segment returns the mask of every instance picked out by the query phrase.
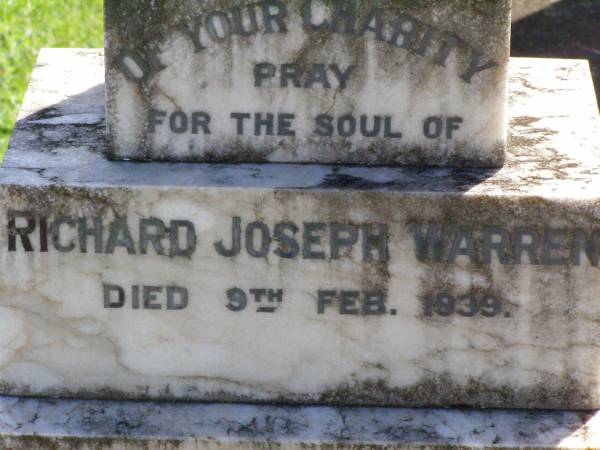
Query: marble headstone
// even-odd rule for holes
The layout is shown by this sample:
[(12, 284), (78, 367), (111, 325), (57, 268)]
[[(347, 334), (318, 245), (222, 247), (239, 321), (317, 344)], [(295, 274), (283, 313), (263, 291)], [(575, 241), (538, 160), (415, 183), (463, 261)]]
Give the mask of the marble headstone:
[(486, 167), (497, 167), (503, 164), (507, 139), (506, 113), (511, 1), (419, 0), (346, 1), (338, 0), (266, 0), (258, 2), (191, 0), (106, 0), (106, 58), (108, 155), (115, 159), (236, 163), (279, 162)]
[[(509, 109), (511, 141), (502, 170), (397, 167), (393, 168), (284, 164), (203, 164), (107, 161), (104, 119), (104, 57), (98, 50), (43, 50), (0, 174), (0, 385), (1, 394), (267, 402), (424, 406), (428, 405), (578, 409), (599, 408), (600, 276), (600, 122), (588, 66), (578, 61), (512, 59), (510, 67), (511, 102)], [(561, 105), (558, 114), (549, 105)]]

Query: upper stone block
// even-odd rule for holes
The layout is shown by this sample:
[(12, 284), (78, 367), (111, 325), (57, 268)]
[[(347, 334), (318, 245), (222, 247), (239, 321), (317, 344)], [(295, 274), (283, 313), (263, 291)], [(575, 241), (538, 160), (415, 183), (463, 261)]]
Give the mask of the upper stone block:
[(510, 0), (390, 0), (353, 2), (341, 0), (267, 0), (253, 3), (230, 0), (106, 0), (106, 41), (109, 156), (119, 159), (212, 162), (309, 162), (372, 165), (419, 165), (491, 167), (502, 166), (506, 145), (507, 70), (510, 35)]

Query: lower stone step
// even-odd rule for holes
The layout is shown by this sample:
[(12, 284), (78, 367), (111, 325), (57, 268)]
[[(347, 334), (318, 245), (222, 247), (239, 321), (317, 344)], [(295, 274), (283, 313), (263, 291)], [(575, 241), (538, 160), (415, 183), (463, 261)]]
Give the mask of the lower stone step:
[(170, 403), (32, 399), (0, 397), (0, 447), (16, 450), (68, 449), (161, 450), (224, 449), (236, 450), (257, 449), (439, 449), (583, 449), (600, 448), (600, 416), (597, 412), (529, 411), (451, 409), (422, 409), (299, 407), (292, 406)]

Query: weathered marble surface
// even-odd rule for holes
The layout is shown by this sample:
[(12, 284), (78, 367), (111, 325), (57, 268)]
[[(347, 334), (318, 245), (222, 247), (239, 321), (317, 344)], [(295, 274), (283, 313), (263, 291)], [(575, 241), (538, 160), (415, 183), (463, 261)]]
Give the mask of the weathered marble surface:
[(452, 0), (361, 0), (353, 14), (347, 13), (350, 2), (339, 0), (269, 0), (262, 2), (175, 0), (162, 0), (149, 3), (144, 0), (108, 0), (106, 5), (109, 154), (118, 159), (220, 162), (287, 162), (386, 165), (411, 164), (444, 166), (501, 167), (507, 138), (506, 102), (511, 0), (476, 1)]
[[(0, 363), (0, 390), (5, 394), (288, 402), (384, 405), (457, 405), (591, 409), (600, 407), (599, 367), (598, 238), (600, 178), (599, 122), (587, 64), (579, 61), (514, 60), (511, 69), (511, 141), (507, 164), (501, 171), (445, 169), (332, 167), (311, 165), (211, 165), (110, 162), (104, 159), (102, 56), (99, 51), (45, 50), (41, 56), (0, 176), (3, 211), (0, 215)], [(440, 261), (419, 257), (412, 226), (425, 232), (430, 224), (453, 226)], [(254, 241), (248, 250), (245, 232), (239, 256), (228, 257), (218, 253), (231, 246), (231, 228), (237, 216), (245, 227), (254, 222)], [(424, 309), (426, 295), (441, 293), (459, 297), (470, 292), (481, 305), (470, 306), (465, 298), (450, 317), (443, 305)], [(318, 290), (356, 290), (377, 294), (366, 307), (350, 293), (318, 311)], [(149, 306), (160, 303), (163, 309), (132, 309), (131, 285), (164, 287), (158, 301), (148, 290)], [(107, 284), (127, 287), (129, 294), (124, 309), (104, 308), (103, 286)], [(153, 217), (179, 233), (161, 233), (159, 244), (147, 238), (144, 251), (139, 228)], [(188, 308), (165, 310), (164, 289), (175, 286), (189, 289)], [(283, 303), (255, 303), (249, 289), (284, 289)], [(381, 232), (380, 225), (388, 232), (388, 258), (373, 241), (365, 248), (364, 234)], [(185, 223), (195, 225), (196, 250), (186, 254)], [(103, 218), (98, 255), (90, 232), (95, 217)], [(250, 297), (244, 311), (238, 295), (228, 304), (227, 290), (241, 287)], [(493, 252), (489, 265), (484, 253), (504, 238), (506, 254)], [(260, 232), (275, 234), (279, 230), (264, 257)], [(131, 242), (115, 217), (126, 217)], [(181, 305), (181, 291), (175, 291), (172, 306)], [(576, 239), (589, 239), (589, 247), (581, 249)], [(485, 244), (484, 230), (497, 229)], [(358, 235), (356, 245), (348, 249), (353, 233)], [(386, 298), (385, 308), (379, 308), (378, 295)], [(9, 237), (9, 228), (26, 235)], [(272, 306), (278, 306), (273, 313), (257, 312)], [(300, 229), (292, 241), (292, 223)], [(79, 231), (88, 247), (83, 254)], [(331, 246), (334, 229), (338, 245)]]
[(65, 400), (45, 400), (2, 397), (0, 401), (0, 444), (4, 448), (31, 450), (52, 448), (129, 450), (136, 449), (275, 449), (417, 449), (587, 449), (600, 447), (600, 418), (596, 412), (542, 412), (538, 411), (405, 409), (306, 407), (211, 404), (191, 404)]

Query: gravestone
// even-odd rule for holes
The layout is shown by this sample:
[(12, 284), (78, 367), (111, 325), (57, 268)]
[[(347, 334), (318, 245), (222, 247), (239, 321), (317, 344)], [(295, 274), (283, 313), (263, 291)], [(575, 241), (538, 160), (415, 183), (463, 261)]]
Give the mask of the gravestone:
[[(56, 421), (68, 439), (131, 435), (132, 449), (157, 432), (156, 449), (179, 442), (196, 449), (209, 441), (220, 448), (252, 448), (269, 441), (300, 448), (304, 445), (422, 446), (501, 445), (507, 448), (567, 442), (596, 443), (595, 424), (581, 438), (573, 431), (588, 419), (568, 413), (486, 413), (426, 410), (423, 416), (397, 407), (463, 407), (590, 410), (600, 408), (598, 374), (600, 229), (599, 225), (600, 125), (588, 65), (579, 61), (514, 59), (474, 74), (470, 83), (457, 75), (457, 51), (449, 52), (446, 66), (378, 40), (377, 8), (366, 32), (349, 36), (303, 27), (302, 5), (311, 4), (310, 25), (324, 24), (342, 3), (264, 2), (262, 28), (248, 38), (229, 35), (194, 54), (193, 42), (178, 25), (194, 23), (218, 37), (236, 17), (234, 2), (151, 2), (143, 9), (107, 1), (107, 55), (98, 50), (42, 50), (0, 174), (0, 395), (74, 397), (75, 403), (60, 400)], [(306, 60), (309, 64), (343, 64), (349, 42), (364, 42), (366, 66), (388, 91), (410, 90), (410, 110), (426, 108), (431, 117), (462, 117), (459, 134), (484, 117), (494, 117), (469, 137), (473, 152), (443, 160), (443, 149), (457, 148), (442, 139), (416, 150), (418, 162), (387, 138), (372, 148), (374, 159), (351, 160), (361, 152), (360, 141), (324, 139), (312, 148), (301, 135), (284, 137), (293, 150), (277, 164), (256, 162), (256, 152), (270, 147), (266, 138), (250, 136), (244, 152), (227, 141), (236, 137), (236, 126), (218, 135), (214, 164), (200, 163), (204, 141), (167, 132), (161, 147), (147, 122), (149, 111), (170, 128), (171, 115), (195, 110), (182, 108), (156, 115), (165, 96), (195, 105), (202, 91), (188, 75), (171, 84), (165, 73), (206, 76), (205, 54), (220, 55), (249, 45), (270, 64), (287, 64), (285, 48), (315, 38), (326, 51)], [(427, 25), (456, 35), (457, 42), (502, 53), (509, 34), (495, 36), (495, 25), (504, 24), (507, 2), (452, 1), (419, 3), (405, 0), (381, 11), (381, 32), (401, 16)], [(198, 102), (216, 125), (215, 110), (229, 111), (227, 102), (258, 96), (246, 111), (278, 112), (284, 98), (299, 117), (325, 94), (301, 87), (251, 87), (256, 60), (244, 58), (250, 70), (228, 70), (240, 82), (220, 91), (229, 100)], [(33, 407), (52, 416), (47, 403), (7, 399), (0, 423), (26, 423)], [(207, 401), (219, 404), (161, 413), (159, 406), (87, 401), (94, 399)], [(370, 95), (381, 100), (378, 83), (354, 86), (352, 114), (359, 116), (367, 109), (385, 118), (386, 110), (363, 100)], [(494, 169), (488, 139), (504, 127), (510, 130), (504, 167)], [(410, 64), (398, 66), (399, 77), (422, 72), (424, 84), (394, 79), (384, 57), (400, 51)], [(200, 434), (195, 444), (166, 418), (188, 416), (194, 410), (205, 418), (189, 426)], [(531, 417), (532, 436), (516, 435), (501, 424), (519, 423)], [(51, 442), (18, 436), (4, 441), (15, 447)], [(287, 27), (288, 33), (269, 33), (264, 15), (273, 14), (272, 26)], [(326, 165), (333, 146), (342, 161), (361, 165)], [(443, 100), (451, 84), (466, 95)], [(100, 411), (113, 411), (123, 419), (113, 425)], [(503, 115), (507, 79), (511, 94), (504, 126)], [(34, 435), (46, 433), (42, 423), (24, 427)], [(479, 25), (459, 24), (466, 17), (486, 17)], [(139, 48), (141, 35), (161, 51)], [(183, 148), (195, 155), (189, 162), (180, 162)], [(551, 438), (543, 432), (548, 422), (557, 425)], [(464, 423), (482, 432), (463, 436)], [(402, 115), (404, 121), (425, 120), (422, 115)], [(469, 109), (474, 98), (481, 99), (480, 109)], [(477, 27), (480, 39), (465, 41)], [(426, 166), (390, 166), (413, 161)], [(458, 439), (446, 424), (457, 423)], [(87, 410), (82, 424), (71, 420)], [(356, 405), (393, 409), (355, 409)], [(496, 86), (481, 81), (496, 76)], [(121, 438), (103, 444), (122, 446)]]
[(392, 0), (376, 1), (265, 0), (260, 2), (175, 0), (157, 2), (108, 0), (106, 5), (109, 156), (120, 159), (216, 162), (293, 162), (338, 163), (364, 165), (405, 164), (480, 167), (501, 167), (506, 147), (506, 104), (510, 17), (510, 0), (478, 1), (449, 0), (433, 1)]

